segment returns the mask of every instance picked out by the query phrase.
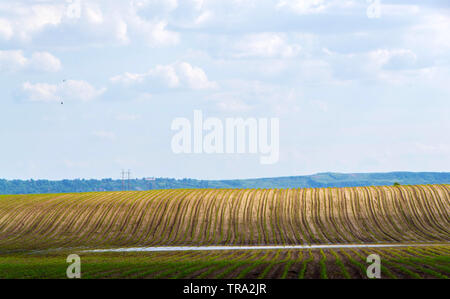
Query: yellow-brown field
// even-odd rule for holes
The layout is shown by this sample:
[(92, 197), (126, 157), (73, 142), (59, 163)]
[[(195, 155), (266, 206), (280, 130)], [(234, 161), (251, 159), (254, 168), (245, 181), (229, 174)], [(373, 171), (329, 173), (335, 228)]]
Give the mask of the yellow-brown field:
[(0, 251), (82, 247), (87, 248), (193, 245), (250, 245), (321, 244), (386, 243), (435, 243), (446, 244), (450, 239), (450, 185), (425, 185), (418, 186), (374, 187), (272, 190), (222, 190), (218, 189), (188, 190), (165, 190), (138, 192), (118, 192), (0, 196)]
[[(382, 259), (382, 278), (447, 278), (450, 274), (449, 216), (450, 190), (448, 185), (270, 190), (165, 190), (142, 192), (119, 192), (0, 196), (0, 278), (66, 278), (67, 254), (78, 253), (82, 261), (82, 277), (87, 278), (366, 278), (366, 256), (377, 253)], [(87, 252), (86, 249), (129, 247), (219, 245), (300, 245), (320, 243), (321, 248), (275, 249), (254, 248), (250, 250), (235, 249), (190, 251), (137, 252)], [(374, 247), (375, 243), (387, 243), (388, 247)], [(373, 244), (363, 248), (347, 244)], [(339, 244), (332, 248), (325, 244)]]

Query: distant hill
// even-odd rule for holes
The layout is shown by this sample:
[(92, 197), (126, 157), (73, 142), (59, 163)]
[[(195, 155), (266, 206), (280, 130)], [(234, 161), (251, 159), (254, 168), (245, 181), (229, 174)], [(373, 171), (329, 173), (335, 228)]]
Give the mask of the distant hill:
[(52, 181), (46, 180), (10, 180), (0, 179), (0, 194), (21, 194), (62, 193), (104, 191), (137, 190), (164, 189), (189, 188), (304, 188), (337, 187), (373, 186), (392, 185), (397, 182), (403, 185), (432, 184), (450, 184), (450, 172), (392, 172), (388, 173), (356, 173), (352, 174), (334, 173), (319, 173), (314, 175), (270, 178), (235, 180), (206, 180), (184, 179), (157, 178), (152, 181), (142, 179), (134, 179), (129, 181), (129, 189), (126, 181), (123, 187), (122, 180), (104, 179), (99, 180), (91, 179), (87, 180), (83, 179)]

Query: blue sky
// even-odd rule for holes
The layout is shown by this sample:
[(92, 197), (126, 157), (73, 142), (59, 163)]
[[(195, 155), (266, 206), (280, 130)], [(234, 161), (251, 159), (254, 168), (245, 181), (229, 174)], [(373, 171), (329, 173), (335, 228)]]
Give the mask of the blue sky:
[[(163, 177), (214, 179), (282, 176), (309, 174), (319, 172), (450, 171), (450, 6), (448, 1), (381, 1), (375, 16), (369, 10), (377, 1), (339, 0), (216, 0), (65, 1), (27, 0), (18, 1), (0, 0), (0, 135), (2, 143), (0, 154), (0, 178), (45, 179), (119, 177), (121, 169), (131, 169), (134, 177), (154, 176)], [(260, 165), (258, 155), (175, 155), (171, 149), (171, 121), (178, 116), (192, 119), (195, 109), (200, 109), (206, 117), (276, 117), (280, 119), (280, 161), (272, 165)]]

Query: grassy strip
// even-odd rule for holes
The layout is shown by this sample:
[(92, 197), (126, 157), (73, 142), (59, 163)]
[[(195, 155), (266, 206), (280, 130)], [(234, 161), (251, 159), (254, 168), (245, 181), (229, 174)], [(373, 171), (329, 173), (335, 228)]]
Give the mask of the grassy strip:
[(387, 256), (379, 251), (374, 249), (371, 249), (371, 251), (369, 251), (362, 249), (362, 251), (366, 253), (368, 255), (372, 254), (374, 252), (379, 254), (383, 259), (382, 262), (381, 269), (383, 269), (383, 264), (385, 264), (394, 268), (404, 273), (412, 278), (417, 279), (421, 279), (422, 277), (416, 273), (406, 268), (402, 264), (392, 261), (391, 261), (387, 258), (383, 258)]
[(273, 259), (274, 261), (269, 264), (260, 275), (258, 278), (261, 279), (267, 278), (266, 277), (269, 272), (275, 265), (284, 263), (290, 259), (291, 252), (289, 251), (287, 258), (284, 259), (280, 261), (281, 260), (278, 260), (281, 250), (280, 252), (279, 250)]
[(366, 275), (366, 266), (363, 264), (354, 259), (350, 254), (343, 249), (340, 249), (341, 253), (345, 256), (346, 256), (349, 261), (355, 266), (360, 269), (361, 273), (363, 273), (363, 276)]
[(309, 251), (309, 258), (303, 261), (301, 271), (299, 273), (298, 277), (299, 279), (303, 279), (305, 275), (307, 268), (307, 267), (309, 263), (314, 261), (314, 257), (310, 248)]
[(322, 257), (319, 261), (320, 267), (320, 275), (321, 279), (328, 279), (326, 265), (326, 259), (327, 259), (325, 254), (323, 250), (321, 248), (320, 253)]
[(215, 271), (217, 271), (224, 268), (228, 266), (232, 263), (234, 263), (244, 259), (248, 254), (249, 253), (245, 252), (240, 255), (230, 260), (231, 259), (228, 259), (216, 262), (214, 266), (209, 268), (209, 269), (196, 277), (197, 279), (201, 279), (206, 278)]
[(338, 265), (341, 270), (342, 275), (347, 279), (350, 279), (351, 277), (342, 261), (339, 256), (334, 250), (330, 249), (331, 254), (335, 257), (335, 261), (337, 265)]
[(299, 251), (299, 255), (297, 259), (296, 260), (292, 260), (287, 263), (283, 272), (281, 279), (286, 279), (290, 269), (294, 263), (302, 260), (303, 258), (303, 256), (302, 251)]
[(251, 255), (249, 259), (242, 261), (239, 262), (229, 267), (214, 278), (218, 279), (222, 279), (227, 275), (236, 269), (244, 265), (248, 264), (255, 259), (261, 254), (261, 251), (257, 251)]
[[(442, 279), (447, 279), (448, 277), (447, 276), (435, 271), (428, 268), (423, 267), (419, 264), (429, 264), (425, 261), (429, 259), (423, 258), (414, 258), (409, 256), (405, 256), (401, 254), (405, 254), (406, 250), (387, 249), (386, 251), (390, 253), (392, 255), (396, 257), (395, 262), (400, 262), (398, 263), (406, 264), (418, 270), (428, 274), (435, 277)], [(414, 261), (418, 262), (416, 263), (412, 262)]]
[[(162, 259), (160, 256), (156, 256), (152, 257), (149, 261), (145, 261), (142, 263), (136, 263), (135, 267), (131, 269), (124, 272), (121, 268), (117, 269), (115, 272), (109, 273), (113, 276), (116, 276), (117, 273), (120, 273), (120, 277), (126, 278), (133, 277), (133, 275), (138, 275), (139, 272), (143, 270), (148, 270), (149, 267), (158, 268), (163, 267), (169, 263), (173, 263), (187, 259), (194, 259), (200, 256), (198, 252), (187, 252), (183, 253), (176, 253), (172, 255), (166, 256)], [(103, 276), (103, 273), (94, 273), (86, 278), (98, 278)]]
[[(265, 261), (271, 252), (270, 251), (266, 251), (268, 252), (260, 259), (253, 263), (242, 271), (240, 273), (237, 277), (237, 279), (241, 279), (245, 278), (248, 273), (253, 269), (258, 266), (265, 263), (267, 261)], [(276, 255), (276, 256), (279, 254), (279, 250)]]
[(226, 254), (228, 254), (223, 252), (218, 254), (213, 254), (207, 257), (203, 254), (200, 253), (199, 256), (194, 259), (190, 259), (189, 261), (183, 262), (185, 261), (179, 262), (170, 262), (153, 269), (138, 274), (133, 276), (133, 278), (137, 278), (144, 277), (153, 273), (155, 273), (163, 269), (168, 269), (152, 277), (154, 279), (166, 278), (170, 278), (169, 275), (178, 272), (183, 273), (187, 271), (192, 268), (198, 267), (198, 265), (204, 266), (204, 264), (212, 261), (217, 259)]

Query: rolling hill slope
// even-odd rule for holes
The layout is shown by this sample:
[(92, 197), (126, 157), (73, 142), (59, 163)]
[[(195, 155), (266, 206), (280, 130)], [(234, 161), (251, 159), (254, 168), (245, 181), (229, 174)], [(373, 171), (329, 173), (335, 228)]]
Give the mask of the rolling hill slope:
[(0, 251), (13, 250), (42, 249), (64, 247), (109, 247), (197, 245), (331, 244), (363, 243), (440, 242), (445, 243), (450, 241), (450, 185), (423, 185), (419, 186), (300, 189), (179, 189), (136, 192), (109, 192), (31, 195), (0, 195)]

